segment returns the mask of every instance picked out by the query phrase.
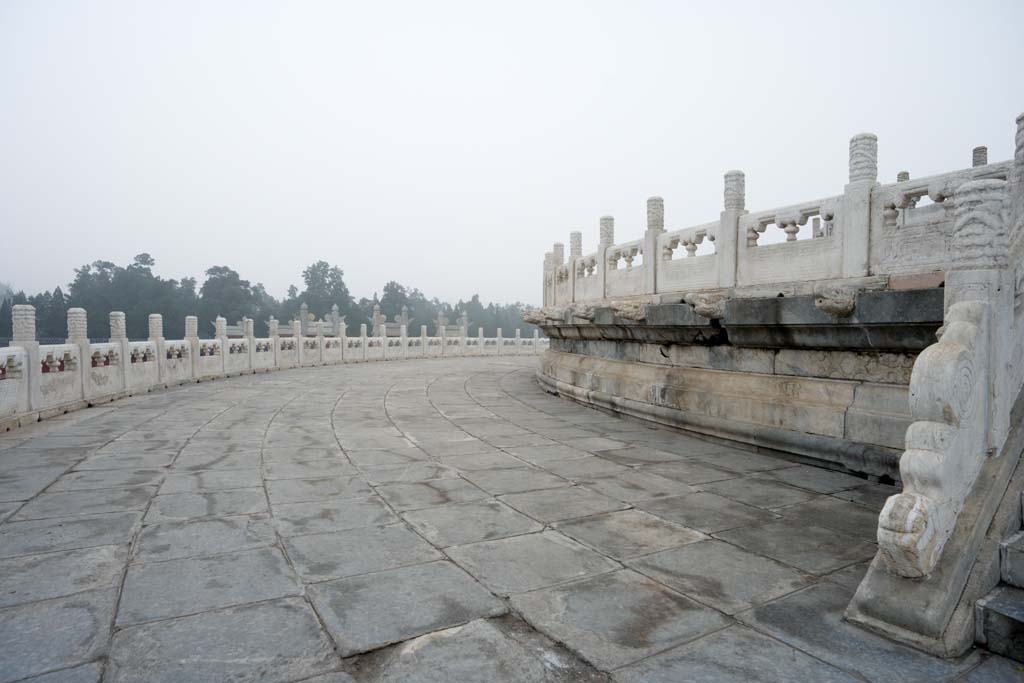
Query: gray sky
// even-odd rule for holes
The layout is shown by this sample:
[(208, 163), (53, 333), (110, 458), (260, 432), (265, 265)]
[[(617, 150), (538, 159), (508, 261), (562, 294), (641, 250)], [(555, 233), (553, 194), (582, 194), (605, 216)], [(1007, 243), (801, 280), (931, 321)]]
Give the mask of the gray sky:
[(559, 2), (54, 2), (0, 1), (0, 278), (30, 292), (68, 283), (76, 266), (102, 258), (124, 264), (141, 251), (152, 253), (162, 276), (199, 278), (210, 265), (229, 265), (279, 298), (307, 264), (321, 258), (341, 266), (354, 296), (368, 296), (390, 278), (451, 301), (478, 292), (487, 300), (539, 302), (543, 253), (574, 229), (583, 229), (585, 253), (595, 247), (599, 215), (613, 214), (619, 243), (641, 236), (647, 195), (664, 195), (668, 228), (715, 221), (721, 208), (722, 172), (735, 167), (747, 173), (747, 207), (756, 210), (841, 193), (846, 176), (848, 138), (867, 130), (879, 135), (881, 178), (889, 182), (900, 169), (918, 176), (969, 166), (971, 147), (986, 143), (992, 161), (1011, 158), (1015, 116), (1024, 110), (1024, 2)]

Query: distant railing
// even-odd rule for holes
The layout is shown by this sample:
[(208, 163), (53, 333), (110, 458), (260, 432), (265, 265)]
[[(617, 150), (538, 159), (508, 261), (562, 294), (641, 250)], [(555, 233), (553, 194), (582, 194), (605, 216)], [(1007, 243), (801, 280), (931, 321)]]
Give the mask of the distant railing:
[(300, 321), (294, 321), (288, 330), (281, 330), (277, 321), (269, 321), (270, 337), (255, 338), (252, 319), (242, 320), (242, 337), (229, 337), (225, 319), (218, 317), (215, 323), (215, 339), (199, 339), (197, 318), (186, 317), (184, 340), (164, 339), (162, 315), (149, 315), (149, 340), (132, 342), (126, 337), (124, 312), (110, 313), (111, 336), (102, 343), (86, 337), (86, 310), (76, 307), (68, 311), (68, 338), (52, 344), (42, 344), (35, 336), (36, 312), (32, 305), (15, 305), (12, 316), (14, 333), (9, 346), (0, 348), (0, 430), (93, 404), (176, 384), (277, 369), (381, 360), (492, 355), (536, 355), (548, 347), (535, 330), (533, 338), (522, 338), (518, 329), (513, 337), (504, 338), (499, 328), (496, 338), (485, 338), (481, 329), (477, 337), (454, 336), (428, 337), (426, 325), (421, 326), (419, 337), (409, 337), (403, 325), (399, 337), (367, 337), (367, 326), (362, 324), (359, 337), (325, 336), (326, 324), (311, 323), (304, 335)]

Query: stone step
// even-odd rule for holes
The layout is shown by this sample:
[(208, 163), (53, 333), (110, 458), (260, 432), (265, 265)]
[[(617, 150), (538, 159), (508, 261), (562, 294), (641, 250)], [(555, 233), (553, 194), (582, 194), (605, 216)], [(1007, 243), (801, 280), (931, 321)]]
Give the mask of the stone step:
[(976, 640), (987, 647), (990, 651), (1018, 661), (1024, 661), (1024, 590), (1013, 586), (999, 585), (982, 600), (976, 602)]
[(1024, 588), (1024, 530), (1012, 536), (1001, 544), (1000, 553), (1001, 578), (1003, 582), (1018, 588)]

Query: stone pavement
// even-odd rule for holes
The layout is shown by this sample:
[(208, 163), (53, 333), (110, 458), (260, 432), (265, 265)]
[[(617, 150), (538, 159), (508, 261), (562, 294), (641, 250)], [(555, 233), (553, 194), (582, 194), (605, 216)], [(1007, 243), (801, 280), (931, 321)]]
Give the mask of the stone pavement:
[(287, 371), (185, 386), (71, 414), (0, 436), (0, 681), (195, 681), (700, 681), (1020, 681), (1024, 672), (1016, 663), (975, 652), (956, 662), (936, 659), (858, 630), (840, 617), (871, 556), (878, 510), (893, 489), (850, 476), (715, 444), (596, 412), (543, 393), (532, 378), (536, 359), (500, 357), (382, 363)]

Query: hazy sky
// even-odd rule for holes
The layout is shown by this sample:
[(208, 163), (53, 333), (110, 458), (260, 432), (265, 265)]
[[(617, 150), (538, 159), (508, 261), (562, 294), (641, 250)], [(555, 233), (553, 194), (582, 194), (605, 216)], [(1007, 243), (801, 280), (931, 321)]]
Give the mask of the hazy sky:
[(558, 2), (224, 2), (58, 2), (2, 0), (0, 18), (0, 279), (31, 292), (71, 281), (74, 267), (100, 258), (124, 264), (139, 252), (151, 252), (163, 277), (201, 276), (210, 265), (229, 265), (279, 296), (318, 258), (341, 265), (354, 296), (368, 296), (390, 278), (452, 301), (479, 292), (486, 300), (539, 302), (543, 253), (574, 229), (583, 229), (585, 252), (596, 245), (599, 215), (613, 214), (619, 243), (642, 235), (647, 195), (664, 195), (668, 228), (685, 227), (718, 219), (724, 171), (737, 167), (747, 173), (747, 207), (756, 210), (840, 193), (846, 179), (848, 138), (864, 130), (879, 135), (881, 179), (891, 181), (899, 169), (918, 176), (969, 166), (972, 146), (987, 144), (993, 161), (1011, 158), (1015, 116), (1024, 111), (1024, 2)]

